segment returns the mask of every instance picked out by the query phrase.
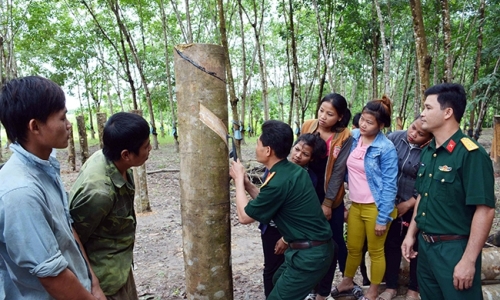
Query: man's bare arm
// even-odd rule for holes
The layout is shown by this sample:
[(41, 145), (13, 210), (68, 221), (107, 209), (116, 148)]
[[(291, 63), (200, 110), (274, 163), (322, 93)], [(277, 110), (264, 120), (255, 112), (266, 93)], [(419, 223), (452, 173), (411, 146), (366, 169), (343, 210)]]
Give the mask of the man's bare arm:
[(95, 300), (96, 298), (88, 291), (87, 291), (79, 281), (73, 272), (67, 268), (58, 275), (54, 277), (37, 277), (43, 286), (50, 295), (57, 300)]
[(260, 193), (260, 189), (253, 184), (248, 178), (248, 176), (245, 176), (244, 185), (246, 190), (252, 199), (255, 199), (258, 195)]
[(413, 246), (415, 242), (416, 237), (415, 236), (418, 230), (415, 220), (415, 216), (416, 217), (421, 196), (419, 195), (417, 198), (415, 203), (413, 215), (406, 235), (401, 247), (402, 249), (402, 255), (409, 263), (410, 259), (412, 259), (416, 257), (418, 253), (413, 250)]
[(453, 282), (456, 289), (461, 290), (471, 288), (475, 272), (475, 265), (477, 258), (482, 250), (482, 249), (490, 231), (495, 213), (495, 209), (484, 205), (478, 205), (473, 217), (469, 239), (466, 248), (462, 257), (454, 269), (453, 278)]
[[(236, 204), (238, 219), (240, 223), (244, 224), (248, 224), (254, 222), (255, 220), (247, 215), (245, 211), (245, 208), (250, 200), (247, 198), (245, 190), (248, 183), (253, 186), (249, 181), (247, 177), (245, 168), (238, 159), (237, 162), (232, 161), (230, 169), (230, 175), (233, 179), (235, 184), (236, 192)], [(251, 189), (250, 195), (255, 194), (255, 190), (249, 186)], [(247, 181), (247, 183), (244, 182)]]
[(99, 300), (105, 300), (106, 298), (100, 286), (99, 281), (91, 267), (89, 259), (77, 233), (76, 232), (75, 228), (71, 228), (76, 241), (79, 246), (80, 250), (86, 261), (91, 273), (92, 277), (92, 285), (91, 292), (94, 297)]

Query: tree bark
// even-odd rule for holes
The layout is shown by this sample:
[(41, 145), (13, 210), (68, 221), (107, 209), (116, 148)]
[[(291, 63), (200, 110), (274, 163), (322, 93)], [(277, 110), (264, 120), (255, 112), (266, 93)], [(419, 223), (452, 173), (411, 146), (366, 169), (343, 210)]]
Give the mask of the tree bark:
[[(91, 139), (95, 139), (95, 131), (93, 121), (93, 116), (91, 102), (90, 98), (91, 96), (91, 92), (90, 94), (91, 89), (89, 86), (88, 79), (84, 79), (87, 92), (86, 97), (87, 101), (87, 108), (89, 119), (90, 128), (91, 134)], [(87, 75), (84, 76), (87, 77)]]
[[(290, 111), (289, 115), (288, 124), (293, 127), (293, 118), (297, 124), (300, 122), (300, 115), (299, 110), (300, 106), (299, 101), (300, 88), (299, 77), (299, 70), (297, 54), (297, 49), (295, 33), (293, 0), (288, 0), (288, 3), (283, 0), (283, 14), (287, 16), (287, 22), (288, 31), (290, 38), (287, 37), (287, 41), (286, 45), (287, 49), (288, 68), (290, 89), (291, 90), (290, 97)], [(293, 116), (293, 108), (295, 108), (295, 118)], [(287, 4), (288, 6), (288, 11), (286, 8)], [(291, 72), (290, 69), (290, 64), (291, 66)], [(296, 126), (300, 126), (300, 124)]]
[[(494, 122), (493, 129), (494, 131), (490, 155), (493, 161), (493, 163), (495, 174), (500, 174), (500, 116), (496, 115), (494, 117)], [(497, 231), (496, 233), (488, 238), (488, 242), (492, 243), (496, 246), (500, 246), (500, 231)], [(491, 242), (490, 240), (491, 237)]]
[(193, 37), (192, 33), (191, 24), (190, 11), (189, 0), (185, 0), (186, 19), (186, 25), (187, 32), (186, 32), (188, 43), (193, 43)]
[[(131, 72), (130, 68), (130, 64), (128, 56), (123, 39), (123, 36), (120, 30), (120, 47), (123, 52), (123, 56), (116, 44), (109, 36), (101, 25), (96, 16), (92, 8), (88, 4), (85, 0), (81, 0), (81, 1), (87, 9), (87, 11), (91, 14), (92, 18), (98, 29), (107, 41), (110, 43), (118, 57), (118, 64), (121, 64), (125, 72), (129, 84), (131, 89), (131, 93), (134, 109), (137, 109), (137, 94), (134, 81)], [(119, 90), (120, 88), (117, 82), (117, 92), (121, 102), (120, 94)], [(122, 103), (122, 111), (124, 111)], [(113, 0), (106, 0), (111, 1)]]
[[(71, 126), (70, 131), (69, 139), (68, 152), (68, 161), (71, 171), (75, 171), (76, 169), (76, 155), (74, 139), (74, 135), (73, 126)], [(0, 150), (1, 148), (1, 143), (0, 145)]]
[(414, 115), (417, 115), (421, 113), (423, 106), (422, 101), (426, 101), (421, 98), (425, 96), (421, 90), (420, 78), (419, 76), (418, 57), (415, 61), (415, 72), (414, 76), (415, 80), (415, 89), (414, 94), (415, 92), (414, 104), (413, 109), (414, 107)]
[[(171, 125), (173, 130), (176, 125), (176, 115), (174, 106), (173, 95), (172, 83), (171, 78), (170, 59), (168, 47), (168, 38), (167, 40), (168, 35), (167, 33), (168, 29), (168, 25), (165, 12), (163, 0), (160, 0), (160, 7), (162, 23), (162, 29), (165, 46), (165, 61), (167, 82), (169, 102), (171, 114), (172, 123)], [(174, 133), (174, 140), (175, 152), (178, 153), (179, 151), (179, 144), (178, 135)]]
[[(245, 41), (245, 30), (243, 18), (243, 11), (241, 5), (238, 5), (238, 11), (240, 19), (240, 30), (242, 53), (242, 59), (241, 63), (242, 71), (241, 69), (242, 75), (242, 82), (243, 80), (242, 88), (242, 92), (240, 97), (241, 99), (241, 117), (242, 125), (245, 129), (246, 106), (246, 102), (248, 83), (251, 77), (252, 76), (247, 76), (247, 67), (246, 65), (247, 61)], [(252, 70), (255, 62), (256, 51), (254, 51), (250, 70)], [(253, 125), (249, 122), (250, 127)], [(245, 136), (242, 134), (243, 138)]]
[(107, 114), (103, 112), (99, 112), (95, 115), (97, 115), (97, 122), (99, 141), (100, 145), (100, 149), (104, 148), (103, 147), (103, 132), (105, 124), (107, 120)]
[[(255, 46), (257, 50), (257, 54), (259, 63), (259, 70), (262, 89), (262, 99), (264, 106), (264, 119), (265, 121), (269, 120), (269, 114), (268, 93), (267, 78), (267, 74), (265, 66), (263, 51), (263, 46), (261, 43), (261, 33), (262, 25), (264, 17), (264, 0), (262, 0), (261, 9), (258, 13), (257, 7), (257, 0), (252, 1), (253, 6), (254, 18), (253, 22), (245, 11), (244, 11), (253, 29), (254, 33), (255, 42)], [(238, 0), (239, 5), (243, 10), (243, 7), (240, 0)], [(260, 12), (260, 19), (257, 17)]]
[[(236, 95), (234, 81), (232, 71), (231, 62), (229, 54), (229, 47), (227, 37), (224, 8), (223, 5), (223, 0), (217, 0), (218, 5), (219, 17), (219, 26), (221, 37), (221, 41), (223, 48), (225, 56), (225, 65), (227, 76), (227, 86), (229, 89), (229, 95), (230, 99), (231, 111), (233, 119), (232, 124), (233, 130), (234, 132), (238, 131), (242, 134), (240, 130), (240, 120), (238, 112), (238, 99)], [(241, 139), (233, 137), (236, 147), (237, 157), (242, 160), (241, 149)]]
[[(135, 191), (134, 198), (135, 209), (138, 213), (151, 212), (151, 208), (148, 194), (146, 166), (146, 162), (142, 165), (137, 167), (132, 167), (134, 178)], [(129, 112), (142, 116), (143, 115), (141, 110), (133, 110)]]
[(387, 45), (385, 34), (385, 26), (382, 13), (379, 5), (378, 0), (374, 0), (376, 10), (379, 21), (380, 33), (383, 51), (384, 59), (384, 95), (391, 96), (390, 81), (390, 67), (391, 45)]
[[(474, 139), (478, 140), (482, 130), (482, 127), (487, 110), (488, 105), (491, 98), (489, 95), (490, 89), (492, 84), (491, 80), (488, 85), (484, 94), (484, 98), (482, 102), (481, 102), (479, 114), (477, 122), (475, 128)], [(488, 76), (496, 76), (497, 71), (500, 63), (500, 58), (497, 59), (493, 72)]]
[(177, 0), (170, 0), (173, 9), (177, 19), (178, 23), (184, 39), (185, 43), (190, 43), (188, 36), (178, 9), (177, 6)]
[(150, 126), (152, 127), (153, 145), (153, 149), (156, 150), (158, 149), (158, 140), (153, 108), (150, 90), (149, 91), (148, 83), (146, 79), (142, 61), (139, 59), (136, 47), (134, 43), (130, 33), (126, 25), (123, 21), (121, 17), (121, 9), (118, 3), (118, 0), (110, 0), (109, 3), (110, 7), (114, 14), (119, 28), (122, 34), (124, 35), (137, 68), (144, 90), (147, 103), (150, 120)]
[[(3, 77), (4, 70), (3, 65), (4, 67), (4, 37), (0, 36), (0, 84), (1, 86), (4, 82), (4, 75)], [(2, 21), (2, 19), (0, 16), (0, 21)], [(0, 0), (0, 4), (1, 2), (1, 0)], [(1, 152), (0, 154), (1, 156)]]
[(329, 64), (329, 60), (330, 58), (328, 49), (327, 44), (327, 40), (324, 33), (322, 28), (320, 14), (318, 6), (317, 0), (313, 0), (312, 2), (315, 10), (315, 12), (317, 23), (318, 31), (321, 43), (321, 53), (323, 56), (324, 60), (325, 72), (328, 77), (328, 80), (331, 93), (332, 92), (334, 91), (334, 81), (332, 73)]
[(373, 43), (372, 47), (371, 56), (370, 54), (372, 69), (372, 84), (371, 95), (370, 99), (376, 99), (378, 95), (378, 71), (377, 67), (378, 53), (378, 46), (380, 37), (377, 30), (373, 28), (372, 37), (372, 43)]
[(409, 54), (405, 68), (403, 89), (403, 93), (401, 99), (401, 104), (398, 116), (400, 118), (401, 122), (400, 128), (398, 123), (397, 123), (399, 128), (397, 128), (397, 130), (402, 130), (404, 127), (405, 122), (406, 118), (406, 111), (408, 100), (408, 91), (411, 87), (411, 85), (413, 81), (413, 79), (411, 79), (411, 83), (409, 85), (409, 76), (411, 68), (413, 62), (411, 58), (411, 53)]
[(434, 39), (432, 53), (433, 51), (433, 61), (436, 61), (433, 65), (433, 85), (437, 85), (439, 82), (439, 73), (440, 75), (439, 68), (439, 64), (437, 63), (439, 60), (439, 52), (440, 42), (441, 42), (439, 37), (440, 35), (440, 26), (438, 23), (435, 27), (435, 35)]
[(83, 165), (89, 157), (88, 145), (85, 124), (84, 115), (79, 115), (81, 116), (76, 116), (78, 131), (79, 135), (80, 151), (81, 161), (81, 165)]
[[(478, 80), (479, 76), (479, 71), (481, 64), (481, 58), (483, 35), (483, 29), (485, 17), (485, 0), (481, 0), (479, 10), (479, 18), (478, 37), (476, 57), (474, 66), (473, 75), (473, 80), (472, 84), (474, 85)], [(477, 94), (477, 89), (473, 89), (471, 95), (472, 105), (469, 117), (469, 125), (468, 134), (471, 138), (473, 136), (474, 124), (474, 120), (476, 109), (475, 99)]]
[(110, 87), (110, 83), (109, 83), (111, 80), (107, 69), (105, 68), (105, 64), (104, 53), (99, 43), (97, 47), (100, 57), (99, 62), (100, 60), (103, 76), (105, 78), (106, 92), (110, 114), (111, 115), (113, 115), (113, 103), (111, 95)]
[(450, 14), (449, 9), (448, 0), (440, 0), (443, 23), (444, 48), (445, 54), (445, 71), (444, 77), (446, 82), (450, 83), (453, 82), (453, 56), (451, 52), (451, 27)]
[[(180, 161), (181, 215), (183, 227), (183, 250), (185, 265), (187, 299), (233, 299), (233, 286), (231, 266), (230, 217), (228, 152), (224, 137), (202, 123), (199, 116), (201, 104), (215, 115), (214, 119), (220, 126), (213, 126), (221, 134), (227, 130), (228, 115), (225, 76), (224, 50), (221, 46), (205, 44), (191, 44), (189, 45), (177, 45), (174, 54), (174, 64), (178, 105), (179, 130), (181, 134), (180, 153)], [(188, 58), (215, 75), (211, 75), (194, 66), (185, 58)]]
[(421, 0), (410, 0), (410, 4), (411, 8), (413, 23), (414, 35), (416, 47), (416, 52), (419, 76), (421, 102), (420, 106), (422, 107), (425, 100), (424, 92), (429, 88), (429, 74), (430, 66), (432, 61), (432, 57), (428, 55), (426, 36), (424, 27), (422, 11), (421, 4)]

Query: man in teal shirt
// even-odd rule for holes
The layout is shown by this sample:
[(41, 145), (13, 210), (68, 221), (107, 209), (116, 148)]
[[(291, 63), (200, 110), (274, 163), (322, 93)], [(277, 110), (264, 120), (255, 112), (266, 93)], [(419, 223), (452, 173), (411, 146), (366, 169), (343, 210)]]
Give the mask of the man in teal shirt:
[[(283, 237), (283, 241), (289, 245), (285, 253), (285, 261), (274, 276), (275, 286), (267, 299), (304, 299), (310, 291), (325, 275), (333, 260), (334, 248), (331, 229), (322, 211), (313, 186), (308, 174), (303, 168), (287, 160), (293, 141), (293, 132), (289, 125), (279, 121), (269, 120), (262, 125), (262, 134), (257, 141), (256, 154), (257, 161), (263, 164), (270, 172), (260, 190), (249, 181), (243, 165), (238, 161), (231, 164), (230, 175), (235, 180), (237, 213), (240, 223), (248, 224), (256, 220), (267, 225), (272, 219)], [(248, 201), (245, 191), (255, 200)]]
[(410, 226), (402, 247), (403, 256), (408, 260), (418, 255), (412, 249), (418, 229), (419, 249), (418, 271), (417, 275), (422, 300), (452, 299), (457, 300), (482, 299), (481, 280), (481, 251), (489, 233), (495, 213), (494, 179), (492, 162), (485, 150), (473, 140), (463, 134), (459, 125), (466, 106), (466, 96), (463, 86), (456, 84), (441, 84), (430, 88), (425, 92), (426, 98), (422, 115), (422, 129), (432, 133), (434, 137), (428, 147), (422, 150), (420, 167), (417, 174), (416, 188), (419, 194)]
[(87, 254), (92, 267), (108, 300), (134, 300), (138, 298), (132, 273), (133, 249), (135, 240), (136, 222), (134, 207), (134, 182), (131, 167), (143, 165), (147, 159), (151, 148), (149, 136), (150, 132), (148, 123), (139, 115), (121, 112), (110, 117), (105, 126), (103, 133), (103, 150), (95, 152), (82, 167), (79, 175), (70, 192), (70, 212), (76, 228)]

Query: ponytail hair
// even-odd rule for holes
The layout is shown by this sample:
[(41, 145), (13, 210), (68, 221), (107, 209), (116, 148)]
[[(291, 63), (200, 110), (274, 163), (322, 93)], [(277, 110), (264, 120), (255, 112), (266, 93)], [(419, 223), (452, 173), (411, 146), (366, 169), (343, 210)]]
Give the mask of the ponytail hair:
[(370, 101), (366, 104), (362, 111), (363, 113), (367, 113), (373, 115), (377, 121), (378, 125), (382, 124), (386, 127), (391, 127), (392, 106), (392, 102), (388, 96), (384, 95), (383, 94), (382, 99), (378, 99)]
[(348, 107), (346, 99), (342, 95), (335, 93), (331, 93), (322, 98), (320, 104), (324, 102), (329, 102), (333, 106), (337, 113), (341, 118), (336, 124), (332, 126), (331, 131), (335, 131), (340, 128), (344, 128), (347, 127), (351, 118), (351, 113)]

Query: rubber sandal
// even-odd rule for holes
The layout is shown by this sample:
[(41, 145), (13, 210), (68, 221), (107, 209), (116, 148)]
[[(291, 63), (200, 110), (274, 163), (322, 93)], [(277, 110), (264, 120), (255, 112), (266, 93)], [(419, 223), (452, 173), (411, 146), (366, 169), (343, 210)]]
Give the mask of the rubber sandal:
[(357, 285), (353, 287), (352, 292), (352, 294), (358, 299), (365, 298), (367, 297), (364, 297), (363, 289), (359, 286), (357, 286)]
[(316, 299), (316, 295), (315, 293), (311, 293), (303, 300), (314, 300)]
[(415, 297), (407, 295), (405, 296), (405, 300), (420, 300), (420, 298), (419, 297)]
[(375, 299), (380, 300), (390, 300), (396, 297), (397, 295), (397, 293), (392, 293), (388, 291), (384, 291)]
[(334, 286), (331, 291), (331, 297), (335, 298), (338, 297), (342, 297), (351, 296), (355, 294), (353, 292), (355, 288), (352, 289), (347, 291), (339, 291), (337, 287), (338, 286)]

